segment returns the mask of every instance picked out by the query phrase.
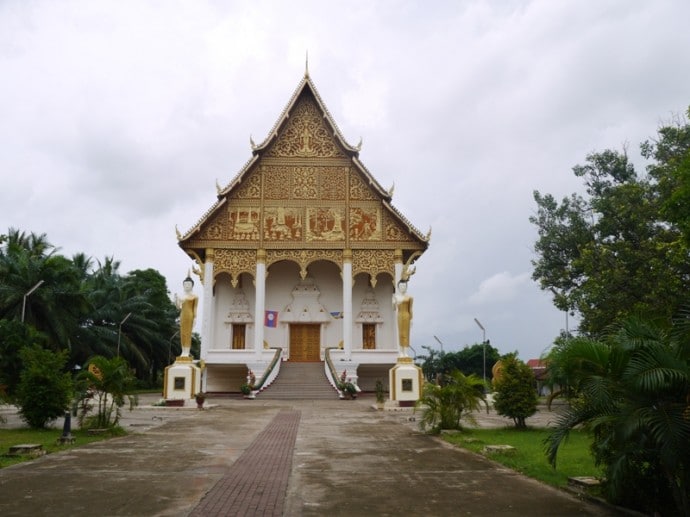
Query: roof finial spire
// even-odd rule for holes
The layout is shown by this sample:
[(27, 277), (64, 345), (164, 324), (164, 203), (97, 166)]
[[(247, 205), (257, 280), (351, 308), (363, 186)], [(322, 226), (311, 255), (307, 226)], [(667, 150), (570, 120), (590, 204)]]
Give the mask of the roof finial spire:
[(308, 50), (306, 51), (305, 68), (305, 77), (309, 77), (308, 60)]

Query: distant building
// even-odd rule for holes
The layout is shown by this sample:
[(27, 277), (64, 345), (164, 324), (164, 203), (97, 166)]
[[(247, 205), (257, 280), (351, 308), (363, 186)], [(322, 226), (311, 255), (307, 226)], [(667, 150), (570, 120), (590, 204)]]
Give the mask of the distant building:
[(201, 358), (206, 364), (205, 392), (237, 392), (250, 369), (258, 381), (267, 375), (267, 385), (275, 374), (275, 358), (291, 362), (323, 362), (328, 377), (345, 371), (365, 389), (373, 389), (375, 378), (380, 378), (395, 363), (399, 354), (392, 297), (405, 264), (413, 262), (428, 248), (429, 234), (423, 235), (391, 204), (392, 192), (383, 188), (359, 160), (360, 146), (347, 143), (322, 101), (307, 72), (267, 138), (258, 145), (251, 141), (252, 155), (226, 187), (218, 186), (217, 200), (190, 230), (178, 237), (181, 248), (196, 262), (195, 271), (202, 279)]
[(540, 359), (531, 359), (527, 361), (527, 365), (531, 368), (536, 380), (537, 387), (537, 391), (539, 395), (548, 395), (550, 391), (546, 384), (548, 376), (546, 363)]

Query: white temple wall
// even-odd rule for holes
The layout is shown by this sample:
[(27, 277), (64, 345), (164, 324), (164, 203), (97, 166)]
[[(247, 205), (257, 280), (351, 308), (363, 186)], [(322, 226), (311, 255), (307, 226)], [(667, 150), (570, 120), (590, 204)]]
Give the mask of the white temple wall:
[(213, 334), (214, 338), (210, 348), (213, 349), (227, 349), (231, 348), (231, 326), (225, 324), (229, 308), (234, 295), (234, 289), (231, 287), (229, 275), (221, 274), (216, 277), (214, 289), (214, 314), (213, 318), (214, 324), (214, 329)]
[[(231, 279), (228, 274), (221, 273), (215, 278), (214, 295), (214, 337), (211, 349), (219, 350), (228, 350), (232, 348), (232, 324), (227, 323), (228, 317), (228, 313), (235, 297), (241, 290), (252, 313), (255, 301), (255, 289), (252, 275), (242, 274), (237, 288), (232, 288)], [(253, 328), (257, 318), (254, 318), (254, 323), (246, 323), (245, 340), (247, 349), (253, 348), (252, 344)], [(263, 325), (263, 315), (260, 321)]]
[[(373, 290), (383, 322), (378, 324), (376, 330), (376, 348), (380, 350), (397, 350), (393, 324), (395, 320), (392, 298), (394, 291), (391, 276), (383, 274), (378, 276), (376, 286)], [(355, 277), (353, 289), (353, 313), (354, 317), (353, 344), (353, 350), (361, 350), (363, 346), (363, 331), (361, 322), (356, 321), (362, 307), (362, 303), (370, 286), (369, 275), (360, 274)]]
[[(292, 300), (291, 291), (296, 283), (299, 279), (299, 266), (293, 262), (283, 261), (271, 265), (268, 269), (269, 272), (266, 283), (266, 298), (265, 309), (268, 311), (277, 311), (279, 314)], [(289, 334), (289, 329), (287, 325), (282, 322), (279, 315), (277, 327), (264, 327), (264, 340), (272, 347), (281, 347), (286, 351), (288, 350)], [(264, 325), (264, 315), (256, 316), (257, 322), (260, 317), (260, 324)]]

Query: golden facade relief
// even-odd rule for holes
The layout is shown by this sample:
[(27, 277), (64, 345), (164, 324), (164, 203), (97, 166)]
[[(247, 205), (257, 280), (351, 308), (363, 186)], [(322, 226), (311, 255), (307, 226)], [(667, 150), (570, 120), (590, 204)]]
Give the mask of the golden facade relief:
[(296, 166), (275, 165), (262, 168), (265, 179), (264, 185), (264, 200), (346, 200), (346, 180), (348, 172), (348, 167), (336, 166)]
[(216, 249), (214, 257), (214, 277), (221, 273), (230, 273), (232, 286), (237, 288), (240, 274), (247, 273), (254, 276), (256, 271), (257, 252), (254, 250), (240, 250)]
[(404, 228), (387, 213), (384, 217), (384, 233), (386, 241), (407, 242), (412, 242), (412, 239)]
[(352, 207), (350, 209), (349, 234), (350, 238), (355, 241), (377, 241), (381, 240), (381, 222), (380, 209), (375, 207), (370, 208)]
[(296, 208), (287, 208), (281, 206), (277, 207), (268, 207), (264, 208), (263, 231), (264, 240), (271, 241), (301, 241), (303, 236), (303, 222), (302, 209)]
[(294, 262), (298, 264), (300, 268), (300, 276), (303, 280), (307, 277), (307, 268), (311, 263), (322, 260), (326, 260), (332, 262), (340, 267), (343, 260), (343, 250), (266, 250), (267, 256), (266, 265), (269, 266), (277, 262), (285, 260)]
[(316, 167), (295, 167), (293, 170), (293, 184), (292, 195), (294, 199), (318, 199), (318, 193), (319, 193)]
[(350, 174), (350, 200), (377, 200), (379, 199), (371, 189), (366, 184), (359, 175), (354, 172)]
[(250, 240), (254, 241), (259, 240), (260, 234), (260, 221), (259, 210), (255, 208), (241, 207), (235, 207), (228, 208), (229, 231), (230, 239), (235, 240)]
[(278, 138), (268, 151), (265, 156), (286, 157), (335, 157), (344, 155), (336, 143), (333, 136), (326, 123), (323, 114), (311, 96), (304, 96), (290, 113), (286, 124)]
[(344, 228), (345, 220), (345, 210), (343, 207), (319, 208), (307, 208), (307, 218), (308, 222), (306, 238), (307, 241), (344, 241), (346, 237)]
[(363, 273), (370, 274), (370, 284), (375, 287), (378, 275), (382, 273), (390, 274), (391, 281), (394, 277), (395, 250), (353, 250), (353, 276)]
[(259, 199), (261, 196), (261, 175), (254, 173), (249, 173), (233, 193), (233, 198), (240, 199)]

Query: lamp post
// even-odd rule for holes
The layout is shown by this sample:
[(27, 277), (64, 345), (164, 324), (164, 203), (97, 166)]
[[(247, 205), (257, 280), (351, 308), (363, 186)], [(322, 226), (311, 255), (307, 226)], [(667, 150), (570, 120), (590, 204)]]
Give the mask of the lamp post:
[(33, 286), (23, 297), (22, 309), (21, 316), (21, 322), (24, 323), (25, 317), (26, 298), (29, 296), (44, 283), (44, 280), (41, 280)]
[(482, 324), (481, 324), (477, 318), (473, 318), (475, 322), (482, 331), (483, 335), (482, 346), (483, 344), (483, 379), (485, 386), (486, 384), (486, 336), (485, 329)]
[(170, 364), (171, 358), (171, 354), (172, 340), (179, 334), (179, 330), (177, 330), (171, 337), (169, 341), (169, 349), (168, 360), (168, 364)]
[(125, 322), (131, 315), (133, 313), (129, 312), (123, 319), (119, 324), (118, 335), (117, 355), (119, 358), (120, 352), (121, 331), (122, 326)]
[(435, 335), (434, 334), (434, 339), (440, 344), (441, 348), (441, 352), (443, 353), (443, 344), (441, 340)]

